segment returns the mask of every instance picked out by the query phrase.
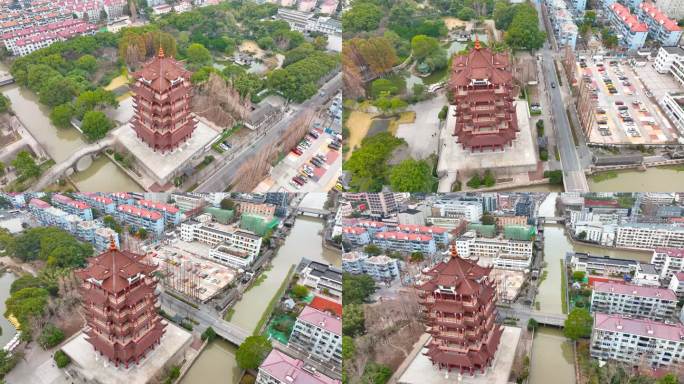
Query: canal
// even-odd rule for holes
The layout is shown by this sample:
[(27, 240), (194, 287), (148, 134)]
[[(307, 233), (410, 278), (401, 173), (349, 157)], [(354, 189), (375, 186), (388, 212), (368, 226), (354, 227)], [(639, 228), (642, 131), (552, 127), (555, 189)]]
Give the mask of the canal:
[[(264, 273), (268, 276), (262, 283), (246, 292), (238, 303), (233, 307), (235, 311), (230, 322), (252, 331), (282, 284), (292, 266), (298, 264), (302, 258), (333, 264), (338, 266), (342, 263), (340, 253), (323, 247), (322, 240), (323, 220), (303, 216), (299, 216), (272, 263), (272, 268)], [(236, 367), (235, 358), (235, 347), (224, 341), (211, 343), (202, 353), (195, 362), (181, 382), (183, 384), (206, 384), (217, 383), (232, 384), (238, 382), (240, 370)], [(302, 206), (314, 208), (323, 208), (327, 195), (323, 193), (309, 193), (302, 202)]]
[[(561, 261), (565, 256), (566, 252), (583, 252), (596, 255), (630, 259), (649, 262), (651, 257), (650, 252), (609, 249), (583, 244), (572, 243), (566, 236), (562, 225), (546, 224), (544, 228), (544, 258), (546, 265), (546, 278), (540, 285), (536, 300), (540, 305), (539, 311), (555, 313), (562, 313), (561, 294)], [(562, 331), (555, 329), (542, 328), (537, 333), (534, 340), (530, 376), (530, 384), (539, 384), (552, 382), (556, 384), (574, 384), (574, 365), (572, 357), (572, 347), (563, 336)], [(538, 215), (544, 217), (552, 217), (557, 216), (555, 212), (557, 193), (550, 193), (540, 206)]]
[(16, 334), (16, 330), (12, 324), (4, 317), (5, 307), (5, 301), (10, 297), (10, 289), (12, 282), (17, 278), (12, 272), (6, 271), (8, 272), (1, 272), (0, 279), (0, 326), (1, 330), (0, 339), (0, 348), (4, 347)]
[[(36, 95), (27, 89), (22, 88), (16, 84), (0, 88), (0, 92), (10, 99), (12, 108), (19, 119), (55, 162), (59, 162), (65, 159), (75, 151), (86, 144), (79, 132), (74, 129), (60, 129), (51, 124), (49, 117), (49, 109), (39, 103)], [(73, 179), (78, 189), (84, 191), (107, 191), (107, 189), (101, 189), (101, 185), (107, 187), (115, 186), (114, 191), (140, 191), (142, 188), (104, 156), (95, 160), (91, 166), (85, 171), (75, 175)], [(8, 68), (0, 62), (0, 71), (8, 71)]]

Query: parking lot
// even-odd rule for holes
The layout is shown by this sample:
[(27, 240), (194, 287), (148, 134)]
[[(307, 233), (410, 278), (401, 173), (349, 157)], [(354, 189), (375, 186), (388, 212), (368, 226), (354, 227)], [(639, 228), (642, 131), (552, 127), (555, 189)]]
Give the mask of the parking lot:
[(590, 86), (590, 95), (597, 103), (594, 126), (590, 132), (589, 142), (605, 144), (664, 144), (676, 141), (677, 135), (654, 101), (653, 95), (636, 75), (632, 67), (623, 61), (610, 59), (602, 60), (595, 60), (591, 58), (587, 58), (583, 61), (577, 62), (579, 81), (586, 81)]

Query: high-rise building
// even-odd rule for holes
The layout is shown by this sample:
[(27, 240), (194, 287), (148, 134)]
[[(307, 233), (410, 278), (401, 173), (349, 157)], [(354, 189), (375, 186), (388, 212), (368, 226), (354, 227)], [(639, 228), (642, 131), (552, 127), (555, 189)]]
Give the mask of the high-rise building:
[(154, 150), (163, 152), (173, 150), (182, 143), (189, 139), (196, 127), (197, 123), (190, 111), (191, 89), (190, 72), (184, 69), (181, 63), (169, 57), (165, 57), (163, 50), (160, 46), (159, 54), (144, 65), (142, 69), (132, 74), (136, 82), (130, 87), (134, 94), (134, 104), (135, 114), (132, 120), (132, 126), (138, 137)]
[(156, 313), (159, 307), (156, 290), (157, 279), (151, 275), (157, 267), (141, 262), (144, 256), (117, 249), (116, 244), (112, 241), (108, 250), (95, 257), (89, 259), (87, 267), (75, 273), (83, 282), (80, 288), (83, 300), (86, 324), (84, 332), (96, 351), (103, 355), (118, 367), (123, 365), (127, 368), (132, 364), (137, 363), (159, 344), (167, 323)]
[(474, 48), (466, 55), (460, 55), (454, 56), (449, 83), (449, 88), (453, 95), (452, 101), (455, 106), (456, 123), (453, 129), (453, 134), (465, 149), (475, 152), (500, 151), (511, 145), (512, 141), (517, 138), (518, 129), (512, 84), (512, 77), (508, 55), (504, 53), (495, 53), (490, 49), (481, 46), (477, 39)]
[(419, 292), (420, 302), (426, 314), (427, 332), (433, 336), (428, 343), (426, 355), (439, 369), (474, 374), (478, 371), (484, 373), (485, 369), (492, 364), (503, 330), (495, 321), (496, 286), (494, 281), (489, 277), (492, 268), (480, 267), (476, 262), (459, 257), (456, 248), (452, 245), (450, 258), (438, 264), (425, 273), (428, 279), (419, 281), (416, 287)]

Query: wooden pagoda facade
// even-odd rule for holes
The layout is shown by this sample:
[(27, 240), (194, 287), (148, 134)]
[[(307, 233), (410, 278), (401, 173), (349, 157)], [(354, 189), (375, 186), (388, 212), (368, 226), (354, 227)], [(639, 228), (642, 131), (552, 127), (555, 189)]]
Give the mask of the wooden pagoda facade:
[(496, 284), (488, 277), (492, 269), (479, 266), (476, 261), (459, 258), (456, 249), (452, 244), (451, 256), (447, 261), (441, 262), (425, 273), (428, 277), (427, 281), (417, 285), (419, 296), (428, 332), (432, 337), (427, 345), (426, 354), (437, 368), (467, 374), (484, 373), (487, 367), (491, 365), (498, 347), (504, 329), (495, 323)]
[(134, 94), (134, 108), (135, 112), (132, 122), (132, 126), (137, 136), (155, 151), (165, 152), (173, 150), (190, 138), (197, 125), (196, 121), (191, 113), (191, 102), (192, 86), (190, 80), (191, 73), (183, 68), (182, 64), (172, 58), (165, 56), (161, 47), (158, 55), (144, 65), (142, 69), (132, 74), (136, 82), (130, 87)]
[(108, 250), (97, 256), (90, 259), (87, 267), (76, 272), (77, 276), (83, 281), (80, 290), (82, 296), (86, 322), (84, 332), (96, 351), (105, 356), (117, 367), (138, 363), (159, 344), (168, 323), (156, 313), (160, 306), (157, 300), (158, 293), (156, 292), (157, 278), (150, 275), (157, 268), (142, 262), (143, 255), (139, 255), (125, 251), (119, 251), (112, 240)]
[(454, 56), (452, 63), (451, 74), (448, 86), (451, 97), (451, 101), (455, 106), (455, 125), (453, 129), (453, 134), (466, 149), (472, 152), (488, 152), (505, 150), (517, 136), (518, 128), (516, 112), (513, 102), (515, 98), (512, 83), (512, 75), (509, 62), (509, 56), (505, 53), (494, 53), (488, 48), (481, 47), (480, 42), (476, 39), (474, 48), (467, 54)]

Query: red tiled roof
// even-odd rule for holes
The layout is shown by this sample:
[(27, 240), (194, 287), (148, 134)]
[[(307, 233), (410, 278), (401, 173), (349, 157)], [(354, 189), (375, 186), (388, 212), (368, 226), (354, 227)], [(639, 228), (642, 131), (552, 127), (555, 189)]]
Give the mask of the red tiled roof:
[(672, 257), (680, 258), (684, 258), (684, 248), (672, 248), (659, 247), (655, 248), (654, 253), (666, 254), (667, 256)]
[(34, 198), (30, 200), (29, 205), (37, 208), (44, 209), (51, 207), (52, 206), (48, 203), (40, 199)]
[(408, 233), (389, 231), (391, 232), (382, 232), (376, 233), (374, 237), (377, 239), (389, 239), (403, 241), (413, 241), (428, 242), (434, 238), (430, 235), (418, 234), (406, 234)]
[(297, 384), (340, 384), (340, 380), (335, 380), (324, 375), (319, 372), (304, 369), (304, 362), (289, 356), (277, 349), (273, 349), (262, 363), (258, 369), (265, 372), (280, 383)]
[(151, 209), (164, 211), (173, 214), (178, 213), (179, 209), (174, 205), (161, 203), (149, 200), (140, 200), (136, 202), (141, 206)]
[(137, 216), (147, 218), (153, 220), (160, 220), (162, 217), (160, 213), (155, 211), (151, 211), (134, 206), (130, 205), (122, 204), (117, 207), (118, 212), (123, 212)]
[(308, 306), (302, 310), (297, 319), (320, 328), (337, 335), (341, 335), (342, 331), (342, 323), (341, 319), (330, 314)]
[(629, 10), (621, 4), (617, 3), (610, 4), (611, 9), (626, 26), (629, 27), (632, 32), (648, 32), (648, 26), (644, 23), (639, 22), (636, 16), (631, 14)]
[(366, 229), (359, 227), (345, 227), (342, 229), (343, 233), (347, 233), (352, 234), (359, 235), (367, 232)]
[(612, 282), (596, 282), (594, 285), (594, 290), (598, 292), (607, 293), (612, 293), (633, 296), (656, 298), (667, 300), (676, 301), (677, 299), (675, 294), (672, 290), (665, 288), (616, 283)]
[(606, 207), (619, 208), (620, 206), (618, 201), (616, 200), (599, 200), (585, 199), (584, 202), (584, 206), (589, 207)]
[(331, 300), (325, 298), (320, 296), (315, 296), (309, 306), (313, 308), (323, 312), (328, 311), (332, 312), (338, 316), (338, 317), (342, 317), (343, 308), (341, 304)]
[(398, 227), (399, 230), (405, 232), (431, 233), (438, 234), (442, 234), (448, 231), (447, 229), (437, 226), (425, 226), (405, 224), (400, 224)]
[(684, 336), (684, 326), (681, 324), (669, 324), (648, 320), (627, 318), (617, 315), (610, 315), (603, 313), (596, 313), (594, 321), (594, 329), (621, 333), (632, 334), (645, 337), (655, 338), (679, 342)]
[(639, 6), (640, 10), (641, 9), (653, 19), (667, 30), (671, 32), (683, 30), (678, 25), (677, 21), (671, 19), (665, 14), (654, 4), (650, 2), (642, 2)]

